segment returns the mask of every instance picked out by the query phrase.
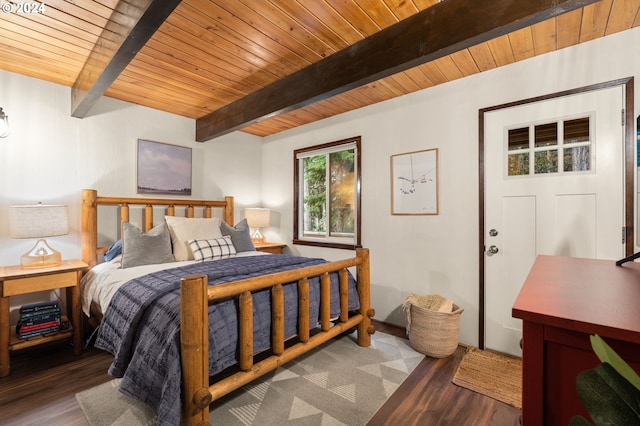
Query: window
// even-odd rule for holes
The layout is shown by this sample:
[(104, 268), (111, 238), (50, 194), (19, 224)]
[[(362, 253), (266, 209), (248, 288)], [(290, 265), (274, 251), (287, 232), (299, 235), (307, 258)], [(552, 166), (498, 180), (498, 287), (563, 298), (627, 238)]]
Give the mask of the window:
[(360, 229), (360, 178), (361, 174), (360, 155), (360, 136), (348, 139), (296, 150), (294, 152), (294, 186), (295, 190), (294, 209), (294, 234), (293, 243), (340, 248), (355, 248), (361, 246)]
[(559, 174), (578, 172), (587, 172), (592, 170), (592, 158), (591, 121), (589, 116), (579, 118), (507, 130), (507, 162), (508, 176)]

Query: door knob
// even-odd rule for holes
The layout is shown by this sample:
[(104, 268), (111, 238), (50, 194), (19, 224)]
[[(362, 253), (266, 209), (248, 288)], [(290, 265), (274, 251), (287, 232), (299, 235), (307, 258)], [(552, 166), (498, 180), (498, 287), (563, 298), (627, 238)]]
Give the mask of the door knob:
[(499, 252), (499, 248), (494, 245), (493, 245), (488, 248), (487, 253), (488, 256), (491, 256)]

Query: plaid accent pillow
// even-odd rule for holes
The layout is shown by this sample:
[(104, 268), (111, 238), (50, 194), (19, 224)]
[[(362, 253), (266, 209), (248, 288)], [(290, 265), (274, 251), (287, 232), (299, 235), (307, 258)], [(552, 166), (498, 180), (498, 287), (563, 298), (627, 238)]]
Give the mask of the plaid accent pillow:
[(225, 235), (225, 237), (205, 240), (189, 240), (188, 243), (191, 250), (196, 261), (203, 261), (216, 260), (236, 256), (236, 251), (230, 237)]

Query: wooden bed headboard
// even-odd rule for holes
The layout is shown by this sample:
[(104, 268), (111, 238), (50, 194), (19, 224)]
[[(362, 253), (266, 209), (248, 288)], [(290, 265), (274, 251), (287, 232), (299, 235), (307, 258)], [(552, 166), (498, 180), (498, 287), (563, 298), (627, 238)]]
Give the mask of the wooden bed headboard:
[(153, 206), (166, 206), (166, 215), (175, 216), (175, 206), (185, 206), (186, 217), (194, 217), (194, 208), (204, 208), (204, 217), (208, 218), (212, 217), (212, 208), (222, 208), (222, 216), (229, 225), (233, 226), (234, 220), (234, 200), (233, 196), (227, 196), (222, 200), (165, 199), (141, 198), (99, 197), (96, 190), (84, 189), (82, 195), (81, 234), (82, 260), (93, 267), (97, 264), (98, 246), (98, 231), (97, 227), (98, 219), (97, 214), (99, 206), (120, 206), (120, 226), (125, 222), (129, 221), (129, 206), (144, 206), (144, 220), (143, 231), (147, 233), (153, 226)]

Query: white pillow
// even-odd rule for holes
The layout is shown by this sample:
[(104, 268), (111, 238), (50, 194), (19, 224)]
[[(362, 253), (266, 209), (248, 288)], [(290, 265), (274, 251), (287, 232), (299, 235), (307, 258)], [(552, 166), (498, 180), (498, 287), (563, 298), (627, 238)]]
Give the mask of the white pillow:
[(173, 252), (176, 261), (194, 260), (189, 244), (189, 240), (204, 239), (212, 239), (221, 238), (222, 234), (220, 230), (220, 218), (189, 218), (170, 216), (165, 216), (165, 220), (168, 226), (171, 237)]
[(229, 235), (224, 237), (210, 240), (190, 240), (189, 243), (193, 256), (196, 261), (201, 261), (216, 260), (231, 257), (236, 255), (236, 250)]

